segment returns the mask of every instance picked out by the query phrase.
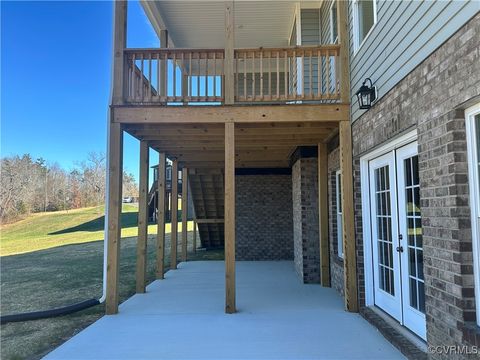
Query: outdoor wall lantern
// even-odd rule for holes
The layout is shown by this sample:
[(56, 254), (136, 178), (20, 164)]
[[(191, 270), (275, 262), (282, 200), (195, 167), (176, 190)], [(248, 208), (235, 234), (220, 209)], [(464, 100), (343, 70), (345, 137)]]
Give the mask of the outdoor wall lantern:
[[(377, 99), (377, 95), (376, 86), (373, 86), (372, 82), (370, 78), (366, 78), (362, 84), (360, 88), (356, 93), (358, 100), (360, 110), (361, 109), (370, 109), (373, 102)], [(366, 86), (367, 80), (370, 84), (370, 86)]]

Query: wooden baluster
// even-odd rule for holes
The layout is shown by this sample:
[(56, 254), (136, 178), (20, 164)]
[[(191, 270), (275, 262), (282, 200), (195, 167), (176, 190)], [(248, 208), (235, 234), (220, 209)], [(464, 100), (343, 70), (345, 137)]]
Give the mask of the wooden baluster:
[(131, 77), (130, 82), (131, 80), (130, 87), (130, 97), (133, 99), (131, 100), (135, 100), (135, 70), (136, 66), (135, 61), (135, 53), (133, 53), (132, 56), (132, 62), (131, 73)]
[(160, 84), (161, 80), (160, 73), (160, 53), (157, 53), (156, 57), (157, 63), (157, 95), (158, 99), (157, 102), (159, 99), (161, 94), (160, 93)]
[(277, 81), (276, 88), (276, 99), (279, 100), (280, 96), (280, 76), (279, 65), (280, 53), (281, 52), (277, 51), (276, 62), (276, 74), (277, 78), (276, 81)]
[(293, 53), (293, 65), (294, 69), (293, 70), (295, 78), (295, 80), (292, 84), (293, 96), (296, 100), (298, 93), (297, 95), (298, 83), (298, 68), (297, 63), (296, 50), (294, 50)]
[(164, 69), (164, 74), (162, 74), (164, 83), (164, 94), (161, 95), (165, 97), (164, 99), (165, 105), (168, 101), (168, 55), (169, 57), (167, 49), (165, 52), (164, 59), (165, 64)]
[[(238, 52), (235, 51), (234, 58), (235, 64), (235, 68), (236, 86), (236, 93), (234, 97), (235, 100), (238, 100), (239, 96), (239, 86), (240, 88), (239, 81), (239, 65), (238, 67), (239, 59)], [(223, 81), (222, 82), (223, 84)]]
[(144, 75), (143, 77), (144, 71), (144, 55), (142, 52), (141, 59), (141, 66), (140, 77), (141, 95), (141, 100), (143, 103), (144, 99), (145, 92), (144, 89)]
[(330, 97), (330, 59), (329, 52), (327, 49), (326, 54), (326, 94), (329, 99)]
[(256, 81), (255, 74), (256, 76), (255, 69), (255, 52), (252, 52), (252, 99), (255, 100), (256, 96)]
[(152, 95), (153, 97), (152, 90), (152, 55), (153, 54), (149, 53), (149, 81), (148, 85), (149, 89), (149, 100), (151, 103), (152, 99)]
[(313, 98), (313, 92), (312, 79), (313, 79), (312, 75), (313, 71), (312, 64), (312, 52), (310, 52), (309, 59), (309, 97), (312, 98)]
[(200, 52), (198, 52), (197, 55), (197, 75), (197, 101), (199, 101), (200, 95), (200, 78), (201, 70), (200, 56)]
[(260, 54), (260, 89), (260, 98), (262, 101), (264, 97), (263, 96), (263, 52), (261, 49)]
[(268, 91), (269, 99), (272, 100), (272, 78), (271, 74), (272, 60), (272, 53), (271, 51), (267, 54), (269, 54), (268, 59)]
[(305, 81), (304, 83), (305, 77), (305, 68), (304, 63), (305, 65), (304, 58), (305, 52), (303, 49), (301, 52), (301, 72), (300, 76), (301, 84), (301, 95), (302, 99), (305, 98)]
[(213, 52), (213, 101), (216, 101), (216, 81), (217, 77), (216, 70), (216, 52)]
[(245, 50), (244, 55), (244, 100), (248, 99), (247, 98), (247, 74), (246, 70), (247, 62), (247, 54)]
[(183, 70), (181, 72), (181, 100), (185, 106), (186, 104), (186, 98), (187, 96), (186, 89), (187, 91), (186, 86), (185, 76), (187, 75), (186, 73), (185, 58), (185, 54), (183, 51), (181, 55), (181, 59)]
[(175, 101), (176, 97), (176, 53), (174, 50), (173, 55), (173, 62), (172, 60), (173, 68), (173, 101)]
[(205, 52), (205, 64), (206, 68), (205, 77), (205, 100), (207, 100), (209, 95), (208, 92), (208, 61), (209, 53), (207, 52)]
[(317, 92), (317, 98), (321, 98), (322, 88), (321, 90), (322, 85), (321, 78), (321, 52), (319, 48), (317, 51)]
[(192, 79), (193, 75), (192, 68), (192, 52), (190, 52), (189, 55), (189, 88), (187, 93), (188, 97), (188, 100), (191, 101), (192, 93)]
[(289, 99), (288, 98), (288, 85), (287, 87), (288, 79), (288, 51), (284, 51), (285, 64), (284, 65), (284, 88), (285, 100)]

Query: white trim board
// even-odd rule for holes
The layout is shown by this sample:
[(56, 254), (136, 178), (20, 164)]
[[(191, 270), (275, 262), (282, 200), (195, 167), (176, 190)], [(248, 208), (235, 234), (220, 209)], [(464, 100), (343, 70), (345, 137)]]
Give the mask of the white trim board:
[(477, 163), (480, 159), (477, 159), (476, 152), (477, 146), (480, 146), (480, 144), (476, 144), (475, 127), (474, 117), (480, 114), (480, 103), (479, 103), (465, 110), (465, 118), (468, 160), (469, 188), (471, 216), (472, 238), (472, 248), (474, 275), (475, 299), (476, 305), (477, 323), (480, 327), (480, 230), (478, 220), (480, 213), (480, 191), (478, 183), (480, 176), (478, 169)]

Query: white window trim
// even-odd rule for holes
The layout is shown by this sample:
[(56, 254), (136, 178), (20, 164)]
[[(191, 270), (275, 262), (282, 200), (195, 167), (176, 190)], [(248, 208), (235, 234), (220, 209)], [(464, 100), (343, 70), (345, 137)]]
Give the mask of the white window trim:
[[(370, 209), (370, 201), (369, 170), (369, 161), (397, 148), (417, 140), (417, 130), (413, 130), (368, 153), (360, 158), (360, 165), (362, 209)], [(374, 306), (374, 283), (372, 254), (371, 231), (371, 227), (370, 216), (362, 216), (363, 234), (364, 266), (365, 282), (365, 306)]]
[(340, 233), (340, 230), (343, 230), (343, 208), (341, 213), (338, 211), (340, 202), (341, 202), (339, 191), (338, 191), (341, 184), (339, 181), (339, 175), (341, 175), (341, 170), (337, 170), (335, 174), (335, 181), (336, 207), (336, 212), (337, 234), (337, 251), (338, 257), (342, 259), (344, 258), (343, 253), (343, 234)]
[(480, 327), (480, 240), (480, 229), (477, 220), (480, 213), (480, 201), (478, 200), (480, 197), (480, 189), (478, 189), (478, 180), (480, 176), (477, 165), (480, 159), (477, 159), (476, 149), (480, 144), (476, 144), (475, 127), (474, 117), (480, 114), (480, 103), (465, 110), (466, 133), (468, 161), (470, 202), (472, 235), (472, 244), (474, 276), (475, 297), (477, 318), (477, 323)]
[(352, 0), (352, 11), (353, 17), (352, 21), (353, 39), (354, 57), (362, 46), (368, 38), (374, 29), (377, 23), (377, 0), (373, 0), (374, 23), (369, 31), (361, 43), (359, 43), (358, 22), (358, 6), (359, 0)]
[[(334, 28), (333, 23), (333, 7), (336, 3), (336, 0), (333, 0), (329, 10), (330, 28), (330, 40), (331, 44), (336, 44), (338, 41), (338, 28), (337, 31), (337, 37), (335, 38), (333, 38), (333, 32)], [(337, 7), (337, 11), (338, 13), (338, 9)]]

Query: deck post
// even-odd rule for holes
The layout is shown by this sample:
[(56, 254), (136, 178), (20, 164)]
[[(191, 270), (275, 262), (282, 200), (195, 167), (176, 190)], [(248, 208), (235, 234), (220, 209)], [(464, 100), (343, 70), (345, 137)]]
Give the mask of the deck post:
[(107, 248), (107, 277), (106, 300), (106, 314), (114, 314), (118, 313), (118, 309), (119, 295), (118, 291), (119, 275), (119, 254), (120, 248), (121, 226), (122, 194), (123, 160), (123, 130), (120, 124), (111, 122), (109, 125), (108, 148), (108, 170), (107, 175), (108, 189), (106, 203), (107, 209), (106, 214), (108, 226), (106, 230)]
[(170, 250), (171, 254), (170, 269), (177, 269), (177, 247), (178, 225), (178, 160), (174, 159), (172, 162), (172, 169), (171, 192), (171, 248)]
[(123, 103), (124, 89), (124, 50), (126, 47), (127, 21), (127, 1), (121, 0), (114, 2), (114, 24), (113, 65), (113, 77), (112, 100), (112, 105), (118, 105)]
[(149, 157), (149, 147), (147, 141), (140, 141), (140, 161), (139, 184), (138, 225), (137, 248), (136, 271), (136, 293), (145, 293), (146, 283), (146, 258), (148, 235), (148, 193)]
[(224, 225), (225, 251), (226, 281), (226, 313), (236, 313), (235, 278), (235, 138), (234, 129), (235, 125), (232, 121), (225, 124), (225, 196), (224, 213), (225, 227)]
[(344, 280), (345, 306), (347, 311), (354, 312), (358, 312), (357, 290), (356, 267), (355, 227), (354, 218), (354, 202), (352, 160), (352, 148), (351, 125), (349, 120), (339, 122), (340, 154), (341, 180), (342, 196), (341, 196), (343, 216), (343, 242), (344, 264)]
[(188, 211), (188, 168), (184, 167), (182, 169), (182, 261), (187, 262), (188, 232), (188, 224), (187, 219)]
[[(167, 94), (166, 82), (164, 78), (166, 75), (167, 77), (167, 61), (163, 60), (160, 60), (160, 70), (159, 68), (160, 74), (159, 95), (160, 97), (165, 96), (166, 98)], [(160, 42), (160, 48), (168, 48), (168, 31), (166, 30), (160, 30), (159, 38)]]
[(227, 1), (225, 4), (225, 48), (224, 71), (224, 79), (225, 83), (224, 88), (225, 93), (224, 96), (224, 104), (229, 105), (234, 104), (234, 14), (233, 1)]
[(327, 145), (324, 143), (318, 143), (318, 197), (319, 215), (320, 265), (320, 277), (322, 286), (326, 287), (330, 287), (330, 275), (329, 252), (328, 214), (328, 158)]
[(159, 153), (158, 175), (157, 184), (157, 207), (158, 211), (157, 216), (157, 240), (156, 263), (156, 279), (164, 279), (165, 265), (165, 203), (166, 185), (165, 187), (166, 179), (166, 157), (165, 153)]

